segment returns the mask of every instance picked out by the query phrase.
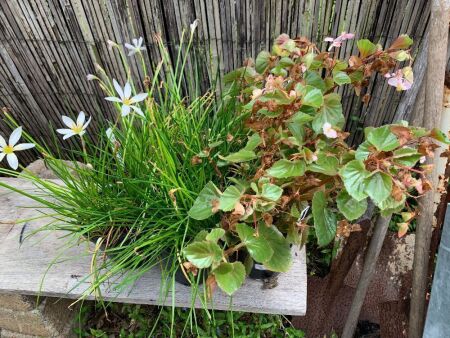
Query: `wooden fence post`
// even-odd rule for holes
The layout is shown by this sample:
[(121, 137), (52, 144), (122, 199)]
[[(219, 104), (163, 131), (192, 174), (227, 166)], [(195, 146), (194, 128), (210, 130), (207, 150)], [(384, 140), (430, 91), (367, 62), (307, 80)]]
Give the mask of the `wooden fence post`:
[[(425, 107), (428, 111), (425, 115), (423, 126), (428, 129), (439, 126), (442, 112), (443, 104), (444, 80), (447, 55), (447, 44), (449, 24), (450, 6), (450, 0), (433, 0), (431, 6), (431, 15), (429, 27), (429, 42), (425, 90)], [(421, 209), (417, 224), (415, 243), (415, 251), (413, 269), (413, 277), (410, 314), (409, 319), (409, 332), (408, 336), (411, 338), (418, 338), (422, 336), (424, 323), (429, 255), (429, 251), (432, 229), (434, 221), (435, 201), (435, 195), (431, 193), (421, 199)], [(438, 173), (435, 167), (430, 178), (435, 188), (438, 183)]]

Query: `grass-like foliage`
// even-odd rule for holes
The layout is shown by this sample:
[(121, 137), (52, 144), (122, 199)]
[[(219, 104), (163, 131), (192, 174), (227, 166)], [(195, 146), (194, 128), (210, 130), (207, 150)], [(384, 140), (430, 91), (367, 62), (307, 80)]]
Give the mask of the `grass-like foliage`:
[[(52, 215), (54, 220), (39, 230), (65, 230), (71, 233), (66, 245), (77, 245), (81, 242), (88, 243), (86, 253), (92, 256), (92, 287), (85, 291), (87, 295), (95, 290), (98, 296), (99, 286), (107, 280), (120, 276), (119, 288), (130, 284), (150, 268), (160, 263), (169, 273), (178, 266), (178, 254), (184, 243), (192, 239), (200, 230), (213, 227), (216, 222), (199, 222), (188, 217), (188, 212), (201, 189), (211, 180), (220, 185), (221, 175), (215, 159), (207, 154), (213, 147), (215, 155), (229, 152), (232, 144), (224, 141), (229, 134), (239, 135), (241, 123), (234, 111), (233, 100), (219, 99), (213, 87), (207, 94), (199, 92), (199, 73), (185, 78), (185, 64), (191, 63), (192, 69), (199, 61), (190, 52), (193, 35), (192, 31), (183, 39), (175, 64), (171, 62), (168, 52), (160, 38), (156, 37), (163, 58), (149, 77), (142, 53), (144, 48), (136, 40), (134, 45), (126, 45), (132, 57), (141, 60), (146, 79), (143, 84), (133, 84), (129, 62), (124, 49), (114, 42), (110, 42), (111, 53), (118, 53), (128, 74), (127, 82), (123, 88), (117, 81), (109, 78), (103, 69), (97, 65), (97, 75), (88, 75), (88, 80), (96, 81), (103, 89), (107, 98), (117, 109), (117, 120), (98, 123), (99, 131), (93, 132), (82, 112), (75, 121), (63, 116), (67, 129), (56, 130), (66, 138), (72, 137), (79, 143), (79, 147), (60, 149), (55, 152), (23, 132), (23, 137), (33, 144), (59, 179), (57, 182), (44, 180), (25, 170), (21, 176), (35, 183), (43, 192), (37, 194), (19, 190), (5, 184), (0, 184), (28, 196), (41, 204), (43, 213)], [(2, 169), (1, 173), (16, 177), (17, 171)], [(14, 156), (14, 144), (8, 156), (8, 163)], [(10, 115), (5, 115), (12, 127), (15, 123)], [(69, 165), (62, 158), (72, 160)], [(16, 135), (22, 130), (17, 128)]]

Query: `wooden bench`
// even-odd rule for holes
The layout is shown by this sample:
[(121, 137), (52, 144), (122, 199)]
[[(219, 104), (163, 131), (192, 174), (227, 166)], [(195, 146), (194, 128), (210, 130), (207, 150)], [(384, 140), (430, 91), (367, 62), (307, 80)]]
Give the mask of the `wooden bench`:
[[(68, 239), (61, 238), (67, 233), (54, 231), (40, 232), (20, 243), (23, 238), (32, 231), (47, 223), (50, 220), (40, 219), (28, 222), (23, 234), (23, 224), (15, 224), (19, 220), (32, 218), (41, 214), (36, 208), (37, 203), (22, 195), (0, 187), (0, 293), (14, 293), (28, 295), (38, 295), (76, 299), (80, 297), (89, 285), (89, 279), (83, 281), (90, 272), (91, 258), (85, 243), (61, 251)], [(306, 311), (306, 255), (304, 250), (293, 252), (294, 262), (290, 271), (278, 277), (278, 286), (272, 289), (263, 289), (261, 281), (246, 279), (244, 286), (233, 295), (233, 310), (263, 313), (273, 313), (289, 315), (304, 315)], [(104, 300), (126, 303), (161, 305), (172, 305), (172, 294), (162, 300), (160, 291), (162, 278), (159, 269), (155, 268), (146, 273), (131, 287), (119, 293), (113, 289), (121, 280), (107, 283), (101, 287)], [(191, 303), (191, 288), (177, 283), (174, 298), (176, 306), (189, 307)], [(230, 309), (230, 298), (218, 289), (214, 294), (212, 307), (216, 309)], [(32, 184), (23, 179), (1, 178), (2, 181), (12, 186), (32, 192), (37, 191)], [(86, 299), (94, 299), (94, 295), (89, 295)], [(51, 265), (57, 259), (58, 263)], [(196, 306), (202, 306), (197, 301)]]

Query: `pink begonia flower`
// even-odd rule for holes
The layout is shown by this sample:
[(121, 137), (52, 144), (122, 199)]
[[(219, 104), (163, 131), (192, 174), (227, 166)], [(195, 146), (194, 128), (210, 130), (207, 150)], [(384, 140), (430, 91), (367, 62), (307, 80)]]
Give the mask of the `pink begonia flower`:
[(426, 162), (426, 156), (421, 156), (419, 162), (422, 164)]
[(331, 138), (333, 139), (338, 137), (337, 131), (334, 129), (332, 127), (330, 123), (326, 122), (323, 126), (323, 133), (326, 137)]
[(312, 162), (314, 162), (318, 160), (318, 158), (316, 154), (314, 153), (313, 152), (311, 159)]
[(257, 88), (252, 91), (251, 99), (254, 100), (261, 96), (263, 94), (263, 90), (258, 88)]
[(343, 41), (354, 38), (354, 34), (352, 33), (350, 33), (342, 32), (342, 34), (336, 38), (328, 37), (327, 37), (323, 40), (326, 42), (331, 42), (331, 44), (327, 51), (329, 51), (334, 47), (339, 47), (341, 46)]
[(407, 80), (404, 76), (404, 72), (400, 69), (393, 73), (388, 73), (384, 75), (385, 77), (389, 79), (388, 84), (396, 88), (397, 91), (409, 90), (411, 88), (412, 84), (412, 83)]

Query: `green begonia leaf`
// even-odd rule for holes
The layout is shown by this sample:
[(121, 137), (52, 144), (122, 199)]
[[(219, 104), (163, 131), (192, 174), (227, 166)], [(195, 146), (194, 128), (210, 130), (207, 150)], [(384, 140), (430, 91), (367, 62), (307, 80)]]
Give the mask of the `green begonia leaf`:
[(223, 160), (230, 162), (236, 163), (249, 161), (254, 159), (257, 157), (255, 153), (251, 150), (242, 149), (237, 152), (231, 154), (225, 157), (223, 157)]
[(285, 239), (281, 232), (274, 226), (269, 227), (264, 224), (260, 224), (258, 229), (259, 235), (265, 239), (268, 243), (273, 252), (273, 254), (270, 259), (263, 262), (264, 266), (269, 269), (276, 272), (287, 272), (292, 264), (292, 259), (289, 242)]
[(263, 51), (258, 54), (258, 55), (255, 62), (255, 67), (256, 71), (260, 74), (263, 74), (266, 69), (267, 69), (271, 55), (270, 53), (266, 51)]
[(281, 159), (274, 163), (272, 167), (267, 170), (267, 174), (273, 177), (278, 178), (284, 178), (301, 176), (304, 174), (306, 166), (304, 160), (298, 160), (292, 161), (285, 159)]
[(343, 189), (338, 195), (336, 199), (337, 204), (339, 211), (343, 214), (346, 219), (351, 221), (356, 219), (363, 215), (367, 208), (367, 199), (365, 199), (358, 201), (354, 199)]
[(244, 265), (240, 262), (236, 262), (230, 263), (226, 262), (222, 262), (213, 272), (218, 285), (224, 292), (231, 296), (234, 292), (240, 288), (244, 281), (246, 276), (245, 269)]
[(261, 196), (266, 199), (270, 201), (276, 202), (281, 197), (283, 190), (282, 188), (274, 184), (268, 183), (264, 183), (262, 186)]
[(357, 46), (359, 50), (361, 58), (365, 58), (368, 56), (369, 56), (374, 53), (377, 49), (376, 45), (369, 40), (367, 39), (357, 40)]
[(213, 207), (215, 203), (219, 201), (220, 196), (220, 192), (213, 182), (209, 181), (205, 186), (199, 194), (190, 210), (189, 209), (188, 215), (192, 218), (198, 220), (203, 220), (213, 215)]
[(236, 203), (239, 202), (241, 197), (244, 191), (240, 189), (235, 186), (228, 186), (221, 196), (219, 200), (219, 209), (223, 211), (230, 211), (234, 210)]
[(314, 226), (319, 246), (323, 247), (330, 243), (334, 239), (336, 234), (337, 222), (336, 215), (327, 208), (327, 203), (325, 195), (323, 191), (318, 191), (313, 195), (312, 206), (312, 210), (314, 221)]
[(256, 231), (251, 227), (242, 223), (240, 223), (235, 226), (242, 243), (246, 246), (247, 250), (254, 260), (260, 263), (268, 260), (273, 256), (273, 251), (266, 239), (261, 236), (255, 236)]
[(225, 230), (221, 228), (215, 228), (210, 231), (209, 234), (208, 233), (205, 238), (208, 242), (209, 241), (217, 243), (217, 241), (225, 235)]
[(333, 72), (333, 79), (336, 84), (341, 85), (348, 84), (352, 82), (351, 79), (347, 73), (340, 71), (336, 71), (338, 72)]
[(249, 151), (253, 151), (256, 148), (262, 143), (262, 139), (258, 133), (255, 133), (250, 136), (244, 149)]
[(358, 201), (365, 199), (367, 197), (365, 180), (370, 173), (366, 170), (363, 162), (359, 160), (354, 160), (349, 162), (341, 169), (339, 173), (342, 178), (345, 187), (347, 191), (352, 197)]
[(373, 174), (366, 178), (366, 185), (367, 193), (376, 204), (380, 203), (390, 196), (392, 189), (392, 178), (385, 173), (381, 172), (377, 172)]
[(327, 122), (334, 126), (341, 128), (345, 121), (344, 115), (342, 113), (342, 107), (340, 95), (336, 93), (331, 93), (324, 96), (324, 101), (323, 105), (318, 112), (315, 117), (312, 123), (312, 127), (316, 133), (321, 133), (323, 125)]
[(333, 156), (327, 156), (324, 154), (319, 154), (317, 161), (314, 162), (309, 165), (307, 169), (309, 171), (320, 173), (330, 176), (332, 176), (337, 175), (338, 171), (337, 172), (339, 162), (337, 158)]
[(184, 254), (188, 260), (198, 268), (206, 268), (210, 267), (213, 263), (221, 260), (222, 256), (222, 251), (220, 247), (216, 243), (209, 241), (204, 241), (200, 242), (195, 242), (188, 245), (183, 250)]
[(389, 126), (384, 126), (372, 129), (367, 136), (367, 140), (373, 145), (380, 151), (390, 151), (400, 146), (400, 144), (396, 136), (391, 131)]

